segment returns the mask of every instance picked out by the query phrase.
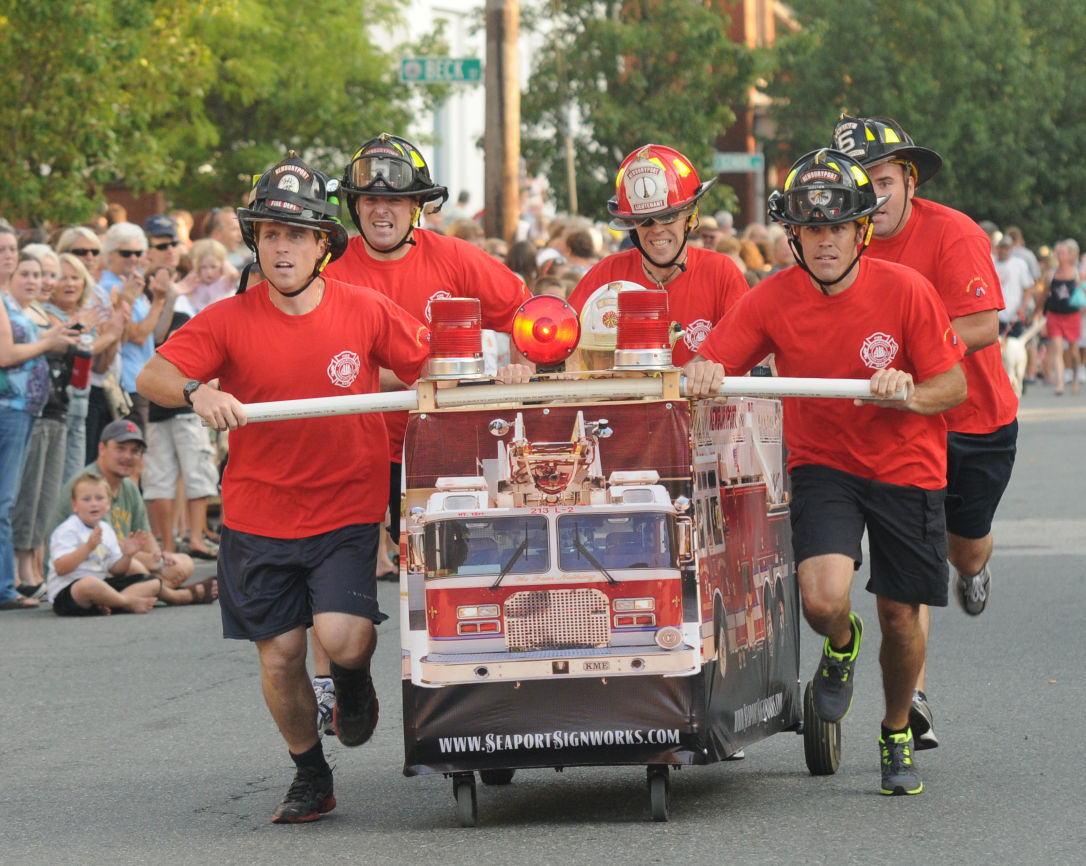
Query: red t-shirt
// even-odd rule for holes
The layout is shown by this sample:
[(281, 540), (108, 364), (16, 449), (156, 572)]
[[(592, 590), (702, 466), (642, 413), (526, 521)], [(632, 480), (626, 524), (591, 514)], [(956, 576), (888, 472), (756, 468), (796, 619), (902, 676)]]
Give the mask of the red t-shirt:
[[(914, 198), (912, 214), (902, 231), (890, 239), (873, 238), (865, 255), (900, 263), (916, 269), (934, 285), (951, 319), (979, 312), (1004, 309), (1001, 286), (993, 264), (989, 239), (982, 229), (965, 214), (932, 201)], [(968, 385), (968, 396), (962, 404), (943, 414), (951, 431), (979, 434), (991, 432), (1013, 421), (1017, 413), (1018, 401), (1004, 368), (999, 344), (995, 343), (965, 357), (962, 362)]]
[[(379, 391), (379, 367), (391, 368), (403, 381), (414, 382), (428, 356), (428, 329), (377, 292), (325, 278), (325, 295), (316, 310), (301, 316), (286, 315), (270, 302), (266, 281), (207, 307), (172, 335), (157, 351), (188, 376), (204, 381), (219, 377), (222, 389), (246, 403), (369, 393)], [(253, 423), (230, 433), (230, 455), (223, 482), (223, 521), (232, 529), (274, 538), (304, 538), (356, 523), (375, 523), (383, 520), (388, 498), (388, 450), (384, 424), (379, 413)]]
[[(513, 318), (519, 307), (532, 296), (521, 278), (477, 246), (459, 239), (416, 228), (413, 234), (416, 243), (403, 258), (391, 261), (377, 260), (370, 256), (361, 237), (352, 237), (343, 256), (326, 266), (324, 273), (339, 280), (372, 288), (388, 297), (421, 321), (430, 323), (429, 304), (433, 298), (472, 297), (481, 300), (482, 328), (510, 333)], [(401, 462), (408, 413), (385, 413), (391, 461)]]
[[(780, 376), (799, 377), (869, 379), (875, 370), (890, 367), (909, 372), (918, 383), (954, 367), (965, 351), (930, 283), (910, 268), (862, 257), (856, 281), (842, 293), (825, 297), (800, 267), (791, 267), (759, 282), (717, 325), (701, 347), (701, 356), (722, 363), (729, 375), (741, 375), (772, 351)], [(838, 398), (784, 398), (784, 432), (789, 452), (788, 469), (803, 465), (824, 465), (866, 478), (899, 485), (941, 490), (946, 484), (946, 425), (941, 415), (929, 416), (874, 406), (855, 406), (851, 400)]]
[[(696, 355), (700, 346), (712, 328), (748, 289), (746, 280), (730, 257), (699, 247), (688, 247), (687, 269), (665, 286), (668, 296), (668, 313), (671, 320), (684, 326), (684, 336), (673, 348), (672, 361), (680, 367)], [(591, 294), (612, 281), (625, 280), (650, 288), (658, 288), (643, 272), (641, 251), (632, 249), (605, 257), (583, 276), (569, 298), (569, 303), (580, 313)]]

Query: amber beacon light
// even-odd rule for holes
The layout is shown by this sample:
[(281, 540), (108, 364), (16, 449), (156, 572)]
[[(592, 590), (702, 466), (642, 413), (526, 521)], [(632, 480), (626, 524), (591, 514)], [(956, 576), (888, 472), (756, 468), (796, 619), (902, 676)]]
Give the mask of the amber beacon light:
[(558, 366), (575, 350), (580, 337), (580, 325), (576, 311), (564, 299), (551, 295), (540, 295), (527, 300), (515, 314), (511, 334), (513, 342), (522, 355), (541, 369)]

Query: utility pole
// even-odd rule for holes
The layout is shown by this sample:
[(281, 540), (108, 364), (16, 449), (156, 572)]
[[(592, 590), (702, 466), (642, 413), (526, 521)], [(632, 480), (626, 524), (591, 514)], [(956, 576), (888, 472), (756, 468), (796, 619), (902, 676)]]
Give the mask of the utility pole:
[(487, 236), (504, 238), (510, 244), (514, 241), (519, 212), (520, 112), (519, 71), (517, 41), (519, 29), (519, 0), (487, 0), (485, 8), (487, 42), (485, 80), (486, 93), (484, 230)]

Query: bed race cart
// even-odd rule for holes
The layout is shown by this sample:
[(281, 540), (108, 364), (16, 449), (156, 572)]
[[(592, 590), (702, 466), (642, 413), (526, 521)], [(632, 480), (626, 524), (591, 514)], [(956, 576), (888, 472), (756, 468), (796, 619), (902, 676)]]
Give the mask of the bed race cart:
[[(411, 392), (250, 405), (250, 420), (412, 408), (404, 445), (405, 532), (402, 537), (400, 611), (405, 775), (444, 774), (452, 778), (458, 823), (472, 827), (477, 821), (476, 781), (507, 785), (518, 769), (624, 765), (645, 766), (651, 817), (666, 821), (671, 769), (735, 758), (747, 747), (780, 731), (803, 732), (806, 764), (813, 774), (835, 773), (840, 759), (840, 725), (818, 720), (799, 673), (800, 604), (791, 544), (780, 396), (860, 397), (868, 394), (866, 381), (730, 377), (716, 399), (687, 400), (679, 371), (671, 367), (662, 346), (617, 351), (615, 371), (515, 385), (467, 385), (436, 389), (430, 379)], [(520, 351), (540, 364), (539, 345), (572, 340), (564, 355), (552, 344), (548, 362), (571, 352), (578, 334), (564, 321), (573, 311), (557, 298), (534, 298), (518, 315), (513, 334)], [(479, 369), (474, 351), (458, 358), (433, 356), (432, 378), (458, 379)], [(432, 340), (440, 350), (444, 304), (433, 302)]]

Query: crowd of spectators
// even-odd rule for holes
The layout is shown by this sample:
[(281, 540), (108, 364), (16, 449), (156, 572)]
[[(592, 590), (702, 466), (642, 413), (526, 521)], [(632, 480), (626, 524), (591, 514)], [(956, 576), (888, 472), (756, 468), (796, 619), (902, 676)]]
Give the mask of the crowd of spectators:
[[(129, 221), (123, 208), (112, 204), (102, 220), (85, 225), (19, 231), (0, 220), (0, 282), (5, 302), (0, 324), (0, 558), (0, 609), (36, 606), (44, 596), (49, 564), (44, 554), (63, 487), (98, 459), (102, 431), (119, 418), (137, 424), (147, 444), (134, 477), (148, 503), (152, 547), (213, 560), (217, 536), (208, 520), (209, 505), (217, 500), (217, 478), (227, 448), (188, 412), (152, 406), (135, 391), (135, 377), (157, 346), (192, 315), (236, 291), (240, 272), (249, 259), (233, 208), (212, 208), (197, 229), (192, 214), (182, 209), (153, 215), (139, 224)], [(1082, 309), (1074, 306), (1075, 289), (1086, 281), (1086, 262), (1073, 238), (1030, 250), (1017, 227), (985, 223), (1007, 304), (999, 319), (1005, 337), (1027, 336), (1028, 367), (1022, 386), (1047, 385), (1057, 394), (1076, 393), (1086, 380)], [(426, 213), (425, 228), (473, 242), (522, 277), (531, 292), (568, 298), (588, 270), (605, 256), (629, 247), (628, 235), (584, 217), (559, 215), (546, 220), (535, 210), (522, 219), (513, 242), (485, 235), (480, 212), (472, 213), (466, 191), (443, 213)], [(795, 262), (784, 230), (755, 222), (737, 231), (728, 212), (700, 215), (687, 239), (690, 246), (710, 248), (731, 257), (750, 286)], [(77, 356), (91, 354), (90, 379), (72, 378)], [(498, 334), (485, 341), (499, 361), (509, 349)]]

